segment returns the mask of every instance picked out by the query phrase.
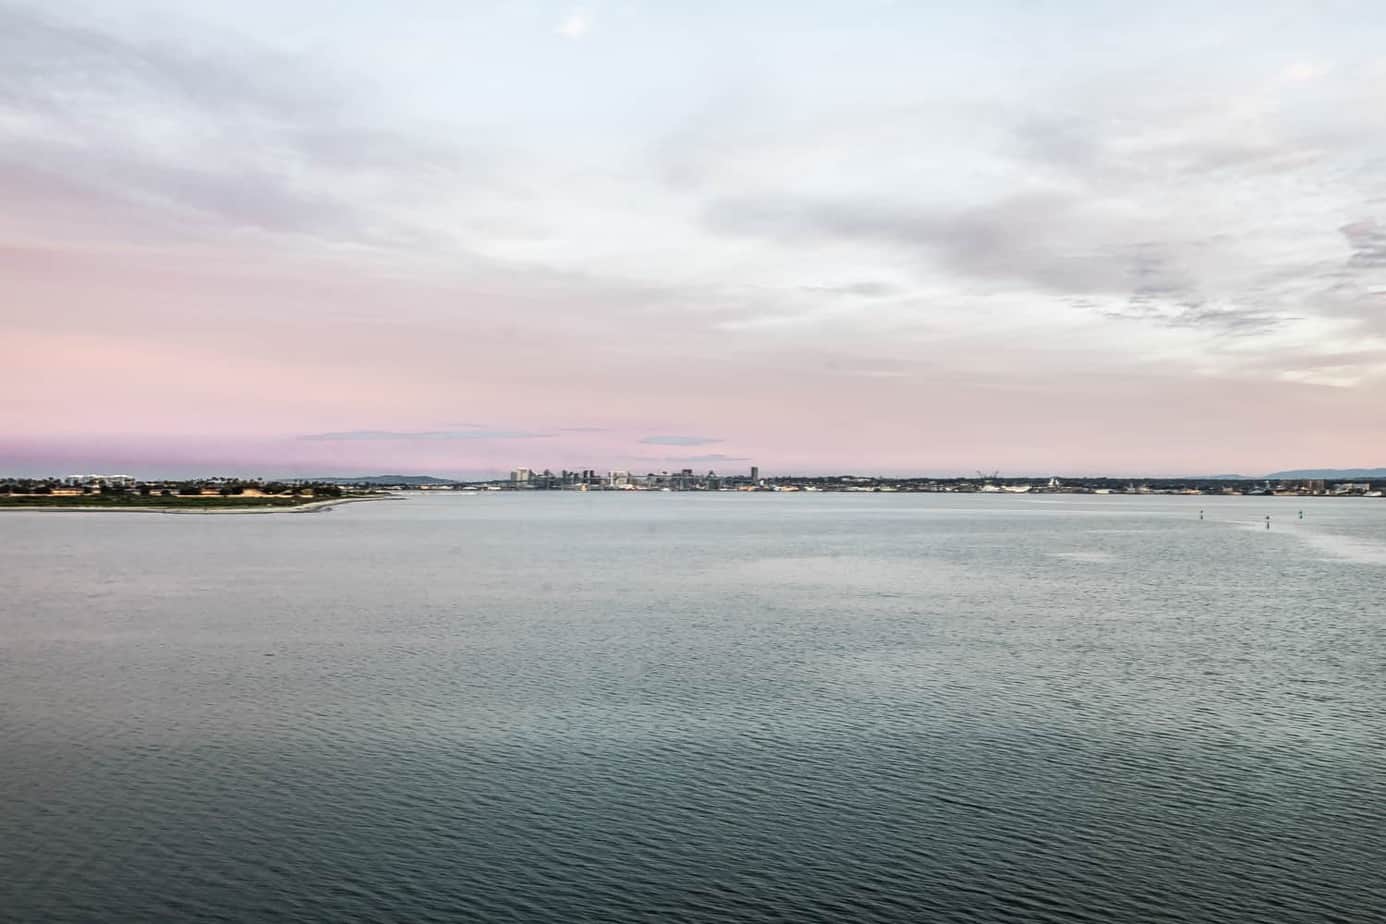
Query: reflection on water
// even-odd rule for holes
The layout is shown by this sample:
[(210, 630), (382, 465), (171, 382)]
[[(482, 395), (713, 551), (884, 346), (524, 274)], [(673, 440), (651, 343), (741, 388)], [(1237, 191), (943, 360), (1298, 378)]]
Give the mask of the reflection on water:
[(1331, 557), (1345, 561), (1368, 564), (1386, 565), (1386, 543), (1345, 535), (1311, 532), (1295, 533), (1312, 547)]
[(1046, 553), (1053, 557), (1082, 562), (1099, 563), (1112, 561), (1114, 557), (1111, 553), (1099, 551), (1069, 551)]

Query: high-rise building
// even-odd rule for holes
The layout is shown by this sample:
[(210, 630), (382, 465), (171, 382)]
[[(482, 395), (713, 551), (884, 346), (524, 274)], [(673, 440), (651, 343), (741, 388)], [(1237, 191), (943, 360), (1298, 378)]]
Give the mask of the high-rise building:
[(519, 468), (512, 471), (510, 479), (512, 483), (521, 484), (528, 484), (531, 480), (533, 474), (531, 469), (525, 468)]
[(750, 466), (750, 479), (753, 483), (758, 482), (759, 478), (759, 470), (758, 466)]

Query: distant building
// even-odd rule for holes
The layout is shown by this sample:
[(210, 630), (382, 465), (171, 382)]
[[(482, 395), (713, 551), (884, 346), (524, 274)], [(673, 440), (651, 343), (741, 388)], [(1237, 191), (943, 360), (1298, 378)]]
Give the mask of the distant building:
[(750, 479), (753, 483), (759, 481), (759, 470), (758, 466), (750, 466)]
[(72, 475), (62, 480), (65, 484), (72, 485), (127, 487), (135, 486), (136, 478), (131, 475), (122, 474), (116, 475), (104, 475), (92, 474), (90, 475)]
[(510, 478), (511, 482), (517, 484), (526, 484), (530, 483), (533, 477), (533, 471), (527, 468), (519, 468), (512, 471)]

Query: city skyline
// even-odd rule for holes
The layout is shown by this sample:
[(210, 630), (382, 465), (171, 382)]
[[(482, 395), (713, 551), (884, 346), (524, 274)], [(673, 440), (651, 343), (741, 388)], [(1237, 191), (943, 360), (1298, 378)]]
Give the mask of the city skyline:
[(1386, 53), (1386, 9), (1345, 2), (1331, 14), (1298, 4), (1172, 5), (1145, 11), (1089, 3), (985, 4), (966, 12), (894, 3), (676, 7), (634, 3), (415, 3), (406, 17), (384, 4), (181, 4), (166, 0), (0, 0), (0, 284), (6, 328), (0, 374), (0, 475), (132, 470), (150, 475), (502, 474), (522, 464), (561, 468), (944, 475), (994, 470), (1040, 474), (1180, 475), (1386, 465)]

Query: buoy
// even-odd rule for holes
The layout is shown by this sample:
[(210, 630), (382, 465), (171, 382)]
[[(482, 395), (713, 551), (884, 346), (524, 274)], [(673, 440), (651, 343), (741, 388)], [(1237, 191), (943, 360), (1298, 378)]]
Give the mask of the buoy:
[(1201, 521), (1204, 520), (1204, 511), (1200, 510), (1199, 514), (1199, 518)]
[(1270, 515), (1266, 515), (1265, 519), (1266, 521), (1266, 528), (1268, 531), (1271, 527), (1271, 519)]

